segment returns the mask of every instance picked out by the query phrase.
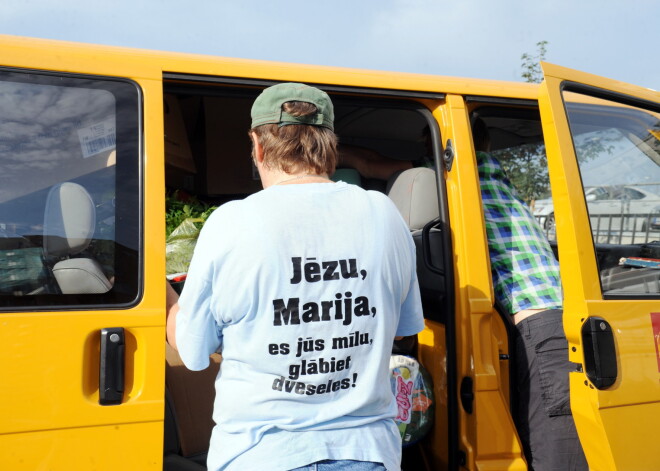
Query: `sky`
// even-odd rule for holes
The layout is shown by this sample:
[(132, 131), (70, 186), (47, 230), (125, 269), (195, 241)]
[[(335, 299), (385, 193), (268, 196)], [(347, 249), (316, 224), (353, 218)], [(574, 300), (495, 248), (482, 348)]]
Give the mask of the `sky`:
[(536, 54), (538, 41), (548, 41), (545, 61), (653, 89), (660, 90), (660, 60), (656, 57), (660, 40), (660, 0), (654, 0), (374, 0), (232, 0), (0, 0), (0, 34), (5, 34), (150, 49), (321, 65), (502, 80), (522, 81), (522, 53)]

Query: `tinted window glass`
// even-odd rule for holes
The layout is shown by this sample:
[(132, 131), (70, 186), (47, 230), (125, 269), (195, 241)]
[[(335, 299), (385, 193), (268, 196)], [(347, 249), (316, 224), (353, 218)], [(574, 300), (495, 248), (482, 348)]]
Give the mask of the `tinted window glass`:
[(136, 300), (139, 292), (139, 264), (140, 162), (139, 91), (134, 84), (124, 81), (7, 71), (0, 71), (0, 164), (3, 170), (0, 174), (0, 305), (6, 307), (69, 305), (74, 308), (92, 305), (124, 305)]
[(564, 91), (565, 103), (584, 190), (603, 291), (607, 295), (656, 295), (660, 293), (660, 114), (651, 110)]

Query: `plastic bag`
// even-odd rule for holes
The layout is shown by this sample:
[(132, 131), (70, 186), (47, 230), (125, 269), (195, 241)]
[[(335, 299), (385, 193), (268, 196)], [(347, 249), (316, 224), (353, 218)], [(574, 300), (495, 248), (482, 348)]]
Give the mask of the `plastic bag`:
[(180, 223), (171, 233), (167, 238), (166, 243), (166, 274), (187, 273), (201, 228), (202, 218), (187, 218)]
[(391, 382), (392, 390), (396, 398), (398, 409), (398, 413), (395, 421), (400, 431), (404, 447), (416, 443), (428, 433), (432, 426), (434, 418), (434, 402), (432, 380), (430, 375), (422, 365), (414, 358), (402, 355), (392, 355), (390, 359)]

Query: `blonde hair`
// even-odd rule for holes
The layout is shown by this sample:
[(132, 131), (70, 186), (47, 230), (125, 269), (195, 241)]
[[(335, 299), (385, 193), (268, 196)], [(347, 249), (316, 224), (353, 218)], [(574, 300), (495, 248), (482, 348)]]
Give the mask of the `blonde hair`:
[[(275, 124), (266, 124), (249, 130), (255, 133), (263, 149), (264, 157), (264, 167), (271, 169), (277, 169), (290, 174), (301, 172), (332, 175), (334, 173), (337, 161), (337, 137), (333, 131), (325, 127), (301, 124), (294, 124), (282, 126)], [(304, 116), (311, 115), (317, 112), (316, 106), (310, 103), (295, 101), (283, 103), (282, 109), (292, 116)]]

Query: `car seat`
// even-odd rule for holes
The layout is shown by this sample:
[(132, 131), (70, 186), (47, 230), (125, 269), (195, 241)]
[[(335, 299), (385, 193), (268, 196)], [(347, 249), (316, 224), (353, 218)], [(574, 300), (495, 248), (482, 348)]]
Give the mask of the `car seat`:
[(96, 214), (94, 202), (85, 188), (78, 184), (70, 182), (63, 182), (52, 187), (47, 196), (45, 208), (43, 231), (43, 248), (45, 259), (53, 261), (51, 271), (62, 294), (104, 293), (112, 289), (112, 284), (105, 275), (99, 263), (90, 257), (81, 255), (89, 245), (94, 233), (96, 222)]
[(427, 223), (439, 217), (438, 192), (435, 171), (425, 167), (418, 167), (402, 171), (394, 175), (388, 183), (388, 195), (399, 211), (412, 232), (420, 231)]
[(445, 223), (440, 221), (439, 198), (437, 176), (433, 169), (425, 167), (416, 167), (394, 174), (389, 180), (387, 186), (387, 194), (394, 203), (408, 226), (416, 246), (417, 260), (417, 272), (425, 317), (444, 323), (450, 309), (450, 298), (446, 290), (445, 260), (449, 255), (445, 253), (446, 249)]

